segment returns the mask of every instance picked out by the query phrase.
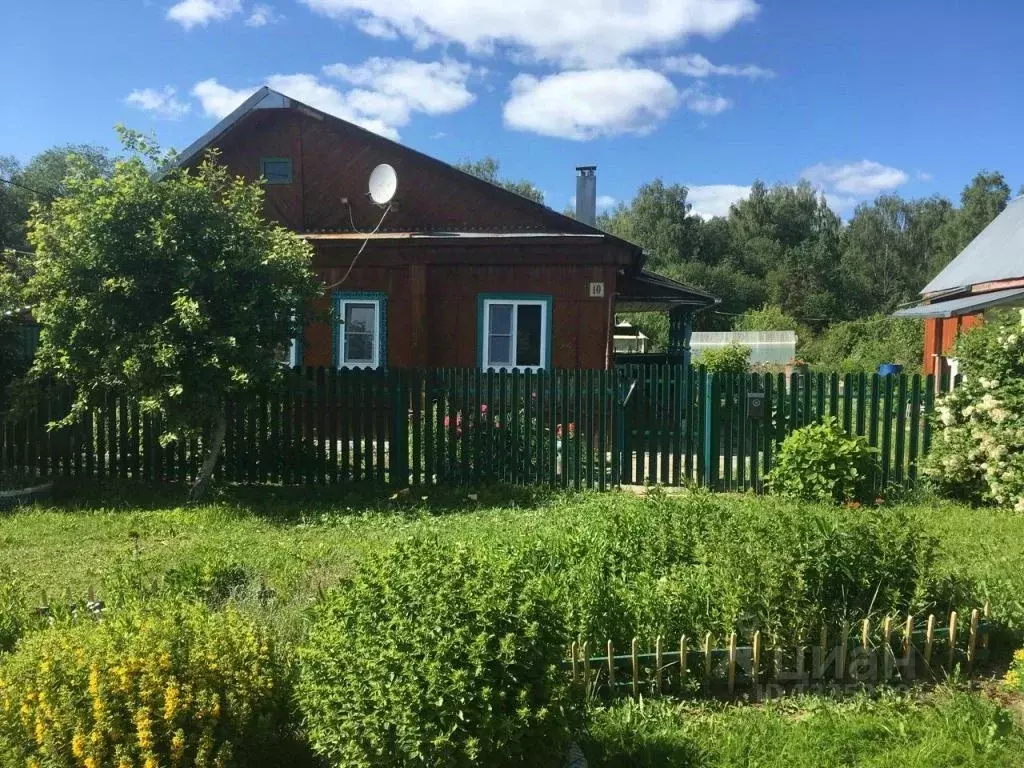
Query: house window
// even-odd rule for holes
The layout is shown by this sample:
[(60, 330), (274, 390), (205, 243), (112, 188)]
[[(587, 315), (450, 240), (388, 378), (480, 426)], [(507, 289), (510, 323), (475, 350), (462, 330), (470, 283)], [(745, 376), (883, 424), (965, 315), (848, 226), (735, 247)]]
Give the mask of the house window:
[(385, 328), (386, 314), (386, 298), (383, 294), (369, 293), (347, 293), (335, 295), (335, 305), (337, 324), (336, 347), (336, 359), (338, 368), (362, 368), (375, 369), (383, 366), (386, 361)]
[(480, 308), (480, 366), (485, 369), (508, 370), (515, 368), (536, 371), (550, 366), (550, 330), (551, 298), (546, 296), (510, 296), (495, 295), (481, 297)]
[(266, 184), (290, 184), (292, 181), (292, 162), (290, 158), (261, 158), (260, 163), (260, 174), (265, 180)]

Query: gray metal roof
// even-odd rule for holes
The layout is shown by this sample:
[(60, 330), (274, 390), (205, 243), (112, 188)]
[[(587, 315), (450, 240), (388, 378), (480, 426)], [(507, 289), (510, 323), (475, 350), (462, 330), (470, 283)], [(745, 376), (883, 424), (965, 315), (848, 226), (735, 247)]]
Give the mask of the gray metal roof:
[(946, 301), (942, 301), (931, 304), (921, 304), (899, 310), (894, 313), (894, 317), (915, 318), (948, 318), (963, 315), (973, 314), (984, 309), (999, 305), (1019, 303), (1024, 302), (1024, 288), (1017, 288), (972, 295)]
[(998, 216), (952, 261), (923, 289), (922, 294), (927, 295), (958, 289), (963, 289), (978, 284), (1024, 277), (1024, 197), (1018, 197)]

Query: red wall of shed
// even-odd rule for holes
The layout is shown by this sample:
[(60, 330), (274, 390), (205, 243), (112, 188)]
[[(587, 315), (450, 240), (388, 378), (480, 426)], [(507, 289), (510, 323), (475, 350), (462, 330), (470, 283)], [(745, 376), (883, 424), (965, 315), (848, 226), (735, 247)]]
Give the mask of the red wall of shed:
[(942, 375), (945, 371), (939, 361), (950, 355), (957, 339), (960, 334), (983, 323), (984, 319), (982, 314), (975, 314), (948, 318), (927, 318), (924, 322), (924, 346), (923, 369), (925, 375)]

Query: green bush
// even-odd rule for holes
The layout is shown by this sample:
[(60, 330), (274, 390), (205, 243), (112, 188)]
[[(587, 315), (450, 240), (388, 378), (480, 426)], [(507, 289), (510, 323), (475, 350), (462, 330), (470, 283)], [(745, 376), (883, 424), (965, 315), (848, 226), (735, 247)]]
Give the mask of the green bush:
[(733, 342), (720, 347), (710, 347), (702, 350), (695, 361), (699, 365), (704, 367), (708, 372), (725, 374), (734, 373), (745, 373), (750, 367), (751, 347)]
[(6, 567), (0, 567), (0, 654), (12, 650), (23, 632), (28, 622), (28, 607), (22, 590), (12, 571)]
[(569, 720), (562, 674), (553, 666), (565, 652), (550, 603), (532, 594), (529, 574), (508, 559), (488, 557), (481, 551), (432, 539), (401, 543), (392, 552), (369, 559), (323, 601), (318, 610), (305, 647), (300, 650), (301, 671), (298, 698), (314, 749), (336, 766), (460, 766), (557, 765), (564, 752)]
[(0, 660), (0, 765), (44, 765), (50, 768), (101, 766), (276, 766), (288, 763), (291, 745), (286, 727), (291, 712), (288, 667), (280, 661), (273, 645), (261, 630), (233, 609), (214, 613), (199, 605), (183, 604), (115, 614), (99, 623), (64, 624), (26, 635), (15, 651)]
[(920, 320), (895, 318), (879, 315), (864, 319), (837, 323), (832, 325), (817, 338), (804, 345), (801, 352), (804, 359), (812, 363), (817, 368), (828, 372), (855, 373), (876, 371), (882, 363), (901, 364), (908, 373), (919, 372), (923, 355), (923, 328)]
[(660, 493), (636, 503), (612, 496), (596, 499), (590, 513), (546, 527), (533, 527), (528, 537), (485, 546), (505, 548), (508, 557), (522, 560), (558, 610), (563, 643), (581, 638), (600, 648), (610, 638), (618, 649), (626, 649), (634, 636), (649, 645), (657, 635), (702, 637), (707, 631), (722, 639), (735, 629), (748, 634), (758, 629), (783, 643), (803, 642), (816, 636), (824, 620), (834, 625), (844, 617), (854, 621), (872, 612), (948, 611), (950, 595), (947, 585), (934, 575), (938, 544), (905, 509), (890, 507), (847, 509), (780, 503), (778, 499), (746, 499), (741, 504), (702, 492), (680, 498)]
[(877, 450), (869, 446), (864, 437), (847, 435), (835, 417), (828, 417), (820, 423), (810, 424), (791, 433), (783, 442), (775, 459), (774, 467), (765, 479), (772, 493), (812, 502), (863, 502), (871, 495), (872, 472), (877, 462)]
[(1004, 315), (968, 332), (957, 342), (955, 354), (964, 377), (961, 384), (937, 404), (934, 422), (936, 430), (931, 451), (922, 471), (940, 495), (978, 503), (987, 502), (1024, 512), (1024, 316), (1023, 312)]

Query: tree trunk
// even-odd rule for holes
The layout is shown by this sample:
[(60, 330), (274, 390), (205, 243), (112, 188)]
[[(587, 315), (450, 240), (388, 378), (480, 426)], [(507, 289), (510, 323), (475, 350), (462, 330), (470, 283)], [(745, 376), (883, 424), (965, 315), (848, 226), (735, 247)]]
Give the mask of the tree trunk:
[(220, 456), (221, 449), (226, 435), (227, 423), (225, 411), (222, 407), (218, 414), (210, 447), (196, 480), (190, 489), (188, 499), (191, 504), (202, 500), (208, 489), (215, 469)]

